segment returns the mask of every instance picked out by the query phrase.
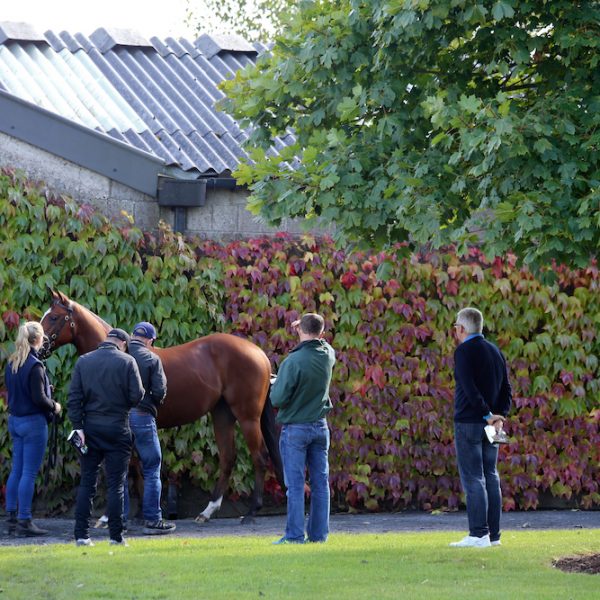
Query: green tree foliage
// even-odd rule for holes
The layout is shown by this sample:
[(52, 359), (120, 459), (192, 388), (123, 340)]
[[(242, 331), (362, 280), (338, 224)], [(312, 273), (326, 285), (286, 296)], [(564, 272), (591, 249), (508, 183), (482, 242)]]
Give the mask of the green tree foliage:
[[(534, 269), (549, 264), (552, 259), (581, 268), (597, 253), (600, 240), (600, 2), (594, 0), (317, 0), (301, 2), (298, 14), (278, 39), (271, 53), (224, 85), (231, 114), (254, 129), (248, 144), (253, 157), (236, 172), (239, 181), (251, 185), (250, 209), (277, 226), (284, 217), (314, 218), (336, 224), (337, 237), (377, 248), (407, 240), (413, 247), (457, 244), (462, 255), (472, 243), (481, 243), (488, 256), (501, 256), (510, 250)], [(276, 155), (269, 150), (274, 138), (293, 131), (297, 142)]]
[[(296, 4), (291, 0), (187, 0), (187, 21), (200, 34), (208, 31), (207, 23), (208, 21), (211, 33), (235, 33), (249, 41), (259, 41), (266, 43), (272, 40), (274, 33), (282, 28), (283, 20), (295, 11)], [(205, 15), (209, 15), (208, 20)]]

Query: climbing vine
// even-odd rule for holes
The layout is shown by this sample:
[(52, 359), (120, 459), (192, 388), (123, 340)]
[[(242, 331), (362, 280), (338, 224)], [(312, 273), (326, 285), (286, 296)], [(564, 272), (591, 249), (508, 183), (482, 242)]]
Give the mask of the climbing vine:
[[(505, 509), (534, 509), (550, 495), (586, 508), (599, 505), (600, 423), (600, 379), (598, 375), (600, 300), (597, 263), (579, 270), (553, 265), (555, 284), (544, 285), (524, 268), (517, 268), (514, 255), (490, 259), (474, 248), (466, 259), (459, 259), (451, 249), (391, 260), (389, 254), (345, 253), (325, 238), (278, 236), (228, 243), (182, 238), (163, 225), (154, 233), (139, 231), (125, 213), (119, 222), (111, 222), (89, 207), (48, 193), (16, 172), (4, 171), (0, 176), (0, 354), (3, 368), (20, 320), (41, 318), (49, 303), (48, 287), (59, 289), (112, 324), (129, 329), (137, 320), (153, 320), (159, 327), (162, 346), (175, 345), (217, 330), (247, 337), (268, 353), (274, 372), (296, 341), (288, 325), (305, 311), (317, 311), (325, 316), (327, 336), (338, 353), (332, 388), (331, 484), (336, 505), (371, 509), (457, 509), (462, 501), (452, 439), (452, 355), (455, 344), (451, 327), (458, 309), (469, 304), (480, 308), (486, 319), (485, 336), (497, 343), (507, 357), (514, 393), (514, 408), (507, 428), (514, 441), (500, 451)], [(161, 432), (165, 469), (208, 491), (217, 479), (217, 453), (209, 416), (191, 425)], [(72, 501), (79, 468), (71, 449), (61, 440), (58, 463), (47, 485), (37, 482), (49, 511), (64, 511)], [(60, 400), (64, 401), (75, 356), (73, 347), (62, 347), (46, 363)], [(254, 472), (243, 440), (238, 436), (238, 459), (231, 483), (231, 493), (242, 496), (250, 491)], [(0, 407), (0, 482), (5, 483), (10, 462), (5, 406)], [(272, 491), (276, 485), (271, 475), (266, 486)], [(378, 279), (384, 267), (386, 280)]]

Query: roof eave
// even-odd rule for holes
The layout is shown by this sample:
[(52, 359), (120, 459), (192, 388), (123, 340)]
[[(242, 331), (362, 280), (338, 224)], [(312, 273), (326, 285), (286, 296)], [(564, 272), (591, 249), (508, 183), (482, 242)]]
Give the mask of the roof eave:
[(155, 197), (157, 192), (158, 175), (162, 170), (164, 163), (162, 159), (114, 139), (107, 135), (81, 125), (19, 98), (0, 89), (0, 131), (19, 140), (26, 142), (148, 195)]

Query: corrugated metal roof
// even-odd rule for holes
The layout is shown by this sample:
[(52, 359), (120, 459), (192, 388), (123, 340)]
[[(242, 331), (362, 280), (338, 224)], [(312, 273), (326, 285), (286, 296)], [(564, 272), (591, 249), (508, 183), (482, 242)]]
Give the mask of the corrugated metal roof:
[(127, 142), (119, 132), (113, 132), (109, 135), (78, 123), (0, 89), (0, 132), (24, 141), (55, 155), (110, 178), (131, 188), (152, 196), (156, 195), (158, 175), (165, 172), (164, 161), (151, 153), (140, 150)]
[[(191, 174), (221, 174), (234, 170), (245, 153), (240, 145), (248, 136), (231, 117), (215, 109), (215, 103), (224, 97), (217, 85), (244, 66), (253, 62), (267, 47), (249, 44), (239, 37), (202, 35), (196, 41), (153, 38), (149, 41), (132, 31), (100, 28), (87, 37), (80, 33), (48, 31), (42, 36), (27, 24), (0, 23), (0, 89), (84, 126), (104, 133), (163, 159), (168, 166), (177, 167)], [(292, 143), (293, 135), (277, 141), (278, 147)]]

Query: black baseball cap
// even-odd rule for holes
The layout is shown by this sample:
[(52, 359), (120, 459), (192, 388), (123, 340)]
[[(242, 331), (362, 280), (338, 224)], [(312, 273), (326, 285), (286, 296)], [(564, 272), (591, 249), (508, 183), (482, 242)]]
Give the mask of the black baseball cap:
[(130, 339), (130, 337), (128, 333), (122, 329), (118, 328), (113, 328), (115, 329), (111, 329), (107, 335), (107, 337), (111, 337), (116, 338), (122, 341), (126, 342), (127, 345), (129, 345)]

